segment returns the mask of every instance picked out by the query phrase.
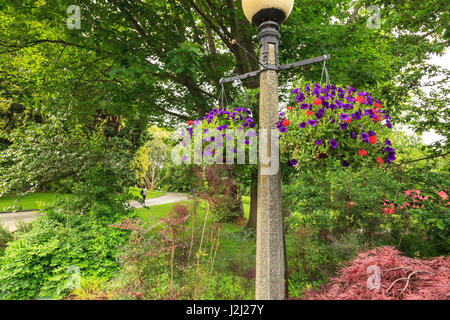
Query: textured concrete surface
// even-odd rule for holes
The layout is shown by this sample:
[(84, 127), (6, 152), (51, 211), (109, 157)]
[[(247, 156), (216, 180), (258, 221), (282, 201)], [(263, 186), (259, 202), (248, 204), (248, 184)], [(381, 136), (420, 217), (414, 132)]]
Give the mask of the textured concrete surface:
[[(261, 170), (264, 166), (267, 167), (271, 164), (264, 165), (259, 160), (258, 188), (257, 231), (256, 276), (256, 299), (261, 300), (277, 300), (284, 299), (284, 257), (282, 231), (281, 188), (281, 180), (280, 169), (276, 175), (262, 175)], [(274, 123), (278, 121), (278, 76), (276, 71), (272, 70), (264, 70), (260, 76), (260, 129), (270, 129), (274, 128)], [(276, 64), (276, 50), (274, 45), (269, 44), (269, 64)], [(271, 135), (268, 134), (267, 145), (267, 158), (271, 153)]]
[(17, 231), (20, 221), (24, 223), (28, 223), (35, 220), (38, 217), (42, 215), (43, 214), (40, 214), (36, 211), (31, 211), (33, 212), (27, 211), (29, 212), (22, 212), (10, 213), (0, 214), (0, 222), (5, 229), (11, 232)]

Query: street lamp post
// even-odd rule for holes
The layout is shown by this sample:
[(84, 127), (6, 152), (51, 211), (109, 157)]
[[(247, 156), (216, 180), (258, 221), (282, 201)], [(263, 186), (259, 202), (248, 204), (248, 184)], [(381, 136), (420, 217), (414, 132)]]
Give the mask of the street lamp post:
[[(275, 129), (274, 125), (278, 120), (279, 103), (278, 98), (278, 72), (289, 69), (327, 60), (331, 57), (326, 55), (282, 65), (279, 65), (278, 49), (280, 40), (279, 25), (287, 19), (293, 8), (294, 0), (242, 0), (242, 5), (245, 16), (253, 24), (258, 26), (259, 32), (258, 36), (260, 49), (259, 70), (236, 76), (220, 79), (219, 83), (223, 86), (224, 83), (240, 80), (241, 81), (250, 77), (260, 76), (259, 138), (257, 221), (256, 278), (256, 299), (263, 300), (278, 300), (284, 298), (283, 232), (283, 220), (281, 208), (281, 174), (280, 170), (278, 141), (271, 141), (278, 137), (271, 135), (271, 130)], [(277, 147), (276, 152), (278, 156), (269, 163), (261, 159), (270, 159), (269, 155), (273, 155), (271, 147)], [(239, 45), (234, 39), (233, 43)], [(268, 139), (263, 139), (263, 135)]]
[[(256, 299), (267, 300), (279, 300), (284, 298), (284, 279), (283, 220), (281, 206), (281, 175), (278, 156), (269, 163), (263, 163), (260, 159), (258, 169), (257, 233), (256, 256)], [(280, 37), (279, 24), (286, 20), (293, 8), (294, 0), (242, 0), (243, 11), (248, 20), (259, 27), (260, 65), (265, 66), (260, 69), (260, 92), (259, 125), (260, 132), (267, 131), (267, 139), (259, 141), (260, 158), (268, 159), (268, 155), (272, 154), (271, 147), (275, 146), (271, 140), (275, 138), (270, 132), (274, 127), (274, 123), (278, 121), (279, 104), (278, 97), (278, 69), (279, 63), (278, 50)], [(276, 173), (263, 175), (262, 170), (270, 166), (277, 168)], [(262, 155), (261, 152), (267, 152), (267, 155)]]

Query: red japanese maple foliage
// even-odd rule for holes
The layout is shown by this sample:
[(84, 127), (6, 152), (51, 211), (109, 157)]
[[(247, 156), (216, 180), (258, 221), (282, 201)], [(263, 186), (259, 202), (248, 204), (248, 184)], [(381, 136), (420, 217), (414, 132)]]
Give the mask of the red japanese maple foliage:
[[(406, 257), (393, 247), (384, 246), (362, 252), (348, 265), (340, 270), (340, 275), (329, 283), (318, 289), (305, 292), (301, 299), (312, 300), (448, 300), (450, 296), (449, 282), (450, 272), (450, 258), (441, 256), (428, 260), (419, 260)], [(371, 277), (370, 266), (377, 266), (380, 271), (379, 284), (378, 288), (369, 289), (368, 278)]]

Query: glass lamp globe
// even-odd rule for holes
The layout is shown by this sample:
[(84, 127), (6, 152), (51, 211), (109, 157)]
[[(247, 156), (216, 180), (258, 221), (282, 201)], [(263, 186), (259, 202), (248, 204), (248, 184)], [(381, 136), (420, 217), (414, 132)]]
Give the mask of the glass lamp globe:
[(258, 27), (262, 22), (271, 20), (276, 22), (280, 24), (286, 20), (290, 14), (293, 8), (294, 0), (242, 0), (242, 5), (244, 13), (247, 19), (252, 23)]

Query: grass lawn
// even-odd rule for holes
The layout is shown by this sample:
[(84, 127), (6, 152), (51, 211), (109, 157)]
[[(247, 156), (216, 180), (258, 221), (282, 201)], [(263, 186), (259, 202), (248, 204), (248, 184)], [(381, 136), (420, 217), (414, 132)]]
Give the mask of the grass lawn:
[[(7, 196), (0, 198), (0, 211), (21, 210), (25, 210), (40, 209), (45, 205), (54, 201), (59, 197), (70, 197), (70, 194), (62, 194), (47, 192), (34, 192), (36, 193), (31, 193), (24, 196), (15, 196), (11, 197)], [(140, 192), (141, 188), (130, 187), (129, 193), (134, 197), (141, 199)], [(149, 190), (147, 198), (148, 199), (161, 196), (165, 194), (164, 192), (154, 191)]]
[[(169, 212), (171, 211), (175, 203), (168, 203), (170, 204), (165, 204), (148, 207), (143, 207), (135, 210), (135, 214), (136, 212), (144, 221), (148, 222), (157, 220), (163, 217), (167, 217)], [(250, 208), (250, 196), (243, 196), (243, 202), (245, 218), (248, 219), (249, 212)], [(228, 223), (225, 225), (226, 229), (238, 229), (239, 227), (234, 224)], [(178, 203), (188, 206), (192, 206), (192, 201), (185, 200), (187, 201), (182, 201)], [(202, 213), (205, 207), (204, 202), (200, 206)]]
[[(229, 254), (234, 255), (240, 250), (243, 245), (248, 247), (246, 248), (254, 251), (256, 245), (255, 241), (241, 238), (240, 233), (243, 229), (242, 224), (232, 223), (223, 223), (222, 228), (220, 242), (220, 247), (224, 252), (225, 256)], [(135, 209), (135, 213), (146, 222), (151, 224), (156, 222), (163, 217), (168, 217), (169, 212), (171, 211), (175, 204), (176, 203), (170, 203), (168, 204), (158, 205), (145, 208), (145, 207)], [(199, 207), (197, 221), (197, 228), (203, 221), (203, 216), (205, 213), (205, 203), (203, 200)], [(250, 196), (243, 196), (243, 202), (245, 218), (248, 219), (250, 207)], [(178, 203), (190, 207), (192, 206), (192, 200), (177, 202)], [(192, 226), (192, 219), (189, 219), (188, 224), (188, 229), (191, 230)], [(209, 216), (207, 222), (209, 224), (211, 220)]]
[(37, 209), (41, 208), (45, 205), (54, 201), (59, 197), (66, 197), (70, 195), (65, 194), (61, 194), (46, 192), (36, 192), (25, 195), (24, 197), (14, 196), (11, 198), (7, 196), (0, 198), (0, 211), (12, 210), (7, 208), (15, 207), (16, 210), (26, 210)]
[[(142, 200), (142, 196), (140, 194), (141, 188), (131, 187), (130, 186), (129, 192), (133, 197), (137, 197)], [(158, 191), (148, 190), (148, 194), (146, 198), (147, 199), (153, 198), (165, 195), (165, 193), (163, 192)]]
[(155, 220), (159, 220), (160, 218), (167, 217), (169, 212), (170, 212), (175, 204), (176, 203), (169, 203), (167, 204), (157, 205), (149, 207), (144, 207), (136, 209), (135, 208), (135, 213), (137, 213), (144, 221), (149, 222), (154, 222)]

